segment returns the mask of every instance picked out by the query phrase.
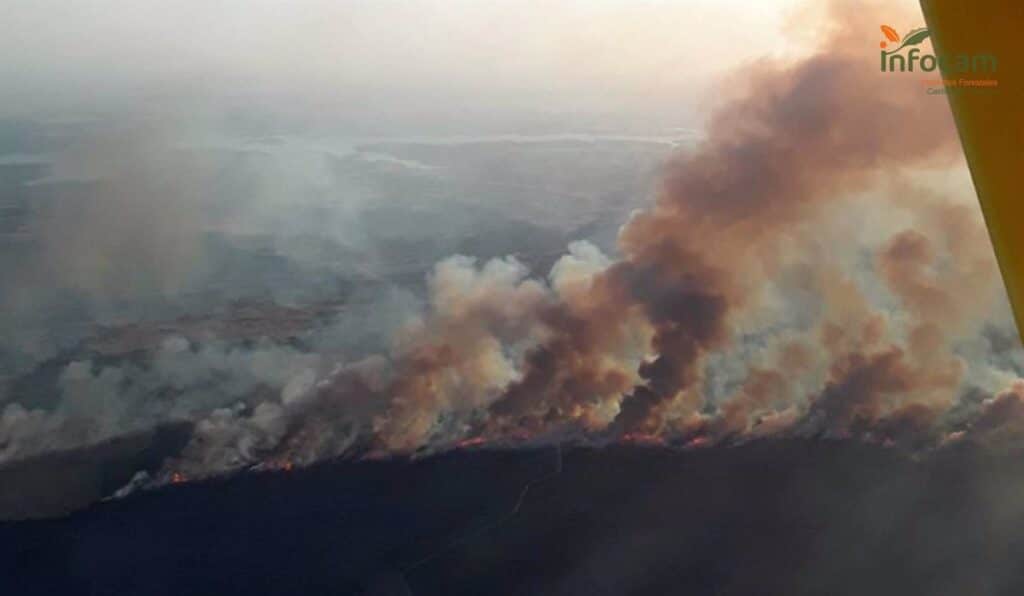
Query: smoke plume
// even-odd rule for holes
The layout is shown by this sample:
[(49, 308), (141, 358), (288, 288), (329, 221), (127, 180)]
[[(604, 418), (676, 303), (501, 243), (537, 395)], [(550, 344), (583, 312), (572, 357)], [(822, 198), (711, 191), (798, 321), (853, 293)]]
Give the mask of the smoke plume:
[[(458, 255), (437, 263), (428, 279), (429, 307), (400, 328), (387, 352), (361, 359), (331, 363), (329, 355), (262, 383), (269, 390), (236, 406), (224, 402), (197, 425), (194, 441), (165, 470), (165, 479), (215, 473), (243, 465), (292, 466), (336, 455), (420, 454), (465, 445), (643, 441), (695, 447), (776, 435), (851, 438), (923, 451), (967, 439), (999, 446), (1011, 444), (1024, 428), (1024, 390), (1010, 352), (1017, 340), (995, 339), (1010, 322), (990, 247), (971, 193), (949, 192), (948, 172), (964, 170), (947, 104), (925, 93), (917, 79), (878, 71), (873, 55), (875, 12), (843, 3), (831, 3), (816, 51), (796, 61), (761, 60), (734, 77), (706, 125), (706, 140), (665, 164), (655, 204), (631, 217), (620, 230), (617, 255), (609, 256), (586, 242), (574, 242), (542, 280), (511, 256), (483, 263)], [(5, 412), (4, 420), (28, 420), (36, 414), (19, 409)]]
[[(996, 390), (988, 367), (989, 353), (968, 360), (971, 339), (989, 327), (1001, 291), (984, 230), (969, 197), (949, 197), (929, 186), (930, 173), (958, 166), (955, 132), (945, 103), (925, 96), (916, 81), (878, 73), (867, 57), (866, 43), (851, 33), (874, 30), (871, 13), (836, 2), (829, 11), (829, 35), (810, 56), (788, 64), (765, 60), (749, 67), (708, 121), (706, 141), (666, 164), (655, 206), (633, 216), (619, 232), (620, 259), (612, 260), (587, 243), (574, 243), (543, 282), (512, 258), (481, 264), (462, 256), (439, 263), (429, 279), (430, 309), (399, 334), (389, 355), (339, 367), (302, 398), (281, 408), (288, 427), (270, 451), (275, 459), (290, 461), (325, 455), (309, 444), (360, 445), (363, 453), (411, 453), (479, 443), (642, 440), (697, 446), (779, 434), (848, 437), (922, 450), (969, 437), (992, 442), (1020, 419), (1020, 383)], [(323, 433), (340, 427), (360, 438), (324, 441)]]

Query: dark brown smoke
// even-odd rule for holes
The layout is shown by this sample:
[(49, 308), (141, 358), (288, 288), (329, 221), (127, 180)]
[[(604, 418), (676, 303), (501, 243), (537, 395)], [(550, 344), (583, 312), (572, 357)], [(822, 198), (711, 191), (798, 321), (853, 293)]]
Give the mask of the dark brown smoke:
[[(917, 77), (879, 71), (877, 63), (878, 9), (835, 1), (826, 12), (828, 21), (804, 27), (827, 33), (806, 57), (789, 61), (763, 60), (742, 70), (708, 119), (705, 141), (667, 162), (654, 206), (633, 216), (620, 230), (620, 258), (613, 262), (589, 245), (577, 244), (553, 267), (548, 284), (534, 279), (512, 258), (481, 264), (461, 256), (439, 263), (430, 279), (431, 311), (397, 338), (391, 354), (375, 362), (372, 382), (362, 380), (366, 365), (352, 366), (324, 382), (306, 404), (289, 410), (289, 430), (280, 450), (307, 460), (330, 428), (352, 428), (373, 453), (407, 453), (483, 442), (646, 439), (696, 445), (789, 433), (847, 437), (919, 448), (969, 436), (991, 437), (999, 412), (1019, 410), (1018, 391), (970, 406), (959, 402), (973, 374), (955, 347), (965, 334), (979, 333), (1000, 290), (978, 210), (952, 200), (917, 180), (928, 168), (963, 168), (947, 103), (925, 93)], [(745, 376), (712, 401), (708, 395), (709, 358), (742, 360)], [(799, 290), (800, 301), (768, 300), (772, 292)], [(802, 327), (779, 329), (781, 320), (806, 319)], [(348, 435), (329, 444), (351, 445)]]
[(553, 393), (546, 380), (569, 363), (593, 360), (578, 328), (603, 327), (618, 314), (639, 307), (654, 330), (649, 358), (638, 370), (644, 382), (625, 397), (616, 427), (623, 432), (658, 430), (652, 418), (660, 404), (676, 398), (695, 383), (700, 358), (726, 341), (731, 310), (744, 306), (751, 288), (776, 270), (775, 254), (789, 227), (861, 189), (886, 168), (912, 166), (951, 154), (956, 139), (944, 103), (926, 101), (919, 88), (909, 82), (884, 77), (868, 63), (863, 49), (844, 47), (837, 38), (827, 40), (816, 54), (792, 64), (760, 63), (748, 71), (749, 91), (717, 109), (710, 120), (707, 139), (693, 154), (682, 156), (665, 167), (663, 187), (654, 208), (633, 218), (623, 229), (620, 242), (625, 258), (593, 282), (594, 300), (603, 304), (618, 303), (617, 308), (600, 308), (602, 318), (554, 328), (555, 339), (534, 350), (523, 382), (512, 389), (515, 400), (524, 388), (537, 397)]

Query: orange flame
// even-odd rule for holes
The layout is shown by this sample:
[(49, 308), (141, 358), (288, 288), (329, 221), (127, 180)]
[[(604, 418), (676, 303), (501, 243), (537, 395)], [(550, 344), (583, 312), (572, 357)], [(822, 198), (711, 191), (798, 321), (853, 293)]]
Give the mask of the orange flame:
[(465, 448), (477, 446), (485, 443), (485, 439), (482, 437), (474, 437), (465, 439), (456, 443), (455, 448)]
[(684, 448), (699, 448), (707, 445), (710, 441), (709, 437), (703, 436), (697, 436), (687, 442), (684, 446)]
[(664, 439), (661, 437), (656, 435), (644, 433), (626, 433), (621, 437), (622, 442), (643, 445), (654, 445), (663, 446), (666, 444)]

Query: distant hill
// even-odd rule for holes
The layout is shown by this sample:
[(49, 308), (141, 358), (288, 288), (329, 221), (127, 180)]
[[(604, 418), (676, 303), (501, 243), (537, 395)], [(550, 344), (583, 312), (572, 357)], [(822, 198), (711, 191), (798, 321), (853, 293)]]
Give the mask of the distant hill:
[(64, 515), (83, 508), (113, 493), (128, 483), (137, 472), (157, 470), (166, 457), (180, 453), (191, 435), (192, 425), (188, 423), (166, 424), (156, 430), (131, 434), (84, 448), (52, 452), (0, 465), (0, 520), (53, 517)]
[(660, 448), (614, 447), (601, 450), (461, 451), (416, 461), (336, 461), (301, 470), (243, 474), (210, 482), (180, 485), (97, 505), (66, 519), (0, 524), (0, 594), (224, 595), (229, 594), (675, 594), (984, 595), (1024, 593), (1024, 465), (1018, 457), (984, 455), (967, 450), (951, 451), (916, 463), (891, 450), (831, 441), (777, 441), (682, 453)]

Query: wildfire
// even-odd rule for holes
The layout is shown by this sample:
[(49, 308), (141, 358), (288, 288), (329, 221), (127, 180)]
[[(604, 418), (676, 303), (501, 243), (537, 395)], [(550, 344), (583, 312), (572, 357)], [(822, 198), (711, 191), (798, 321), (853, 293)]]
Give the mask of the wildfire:
[(294, 468), (294, 463), (289, 460), (281, 460), (277, 461), (270, 461), (266, 463), (263, 469), (270, 470), (287, 472), (291, 472)]
[(657, 435), (636, 432), (634, 433), (627, 433), (622, 436), (621, 442), (641, 445), (664, 446), (665, 444), (665, 440)]
[(187, 482), (187, 477), (183, 473), (179, 472), (172, 472), (170, 479), (171, 484), (181, 484)]
[(482, 437), (477, 437), (467, 438), (456, 443), (455, 447), (460, 449), (478, 446), (483, 444), (487, 441)]
[(705, 446), (709, 444), (710, 440), (707, 436), (697, 436), (685, 443), (683, 447), (686, 448), (699, 448)]

